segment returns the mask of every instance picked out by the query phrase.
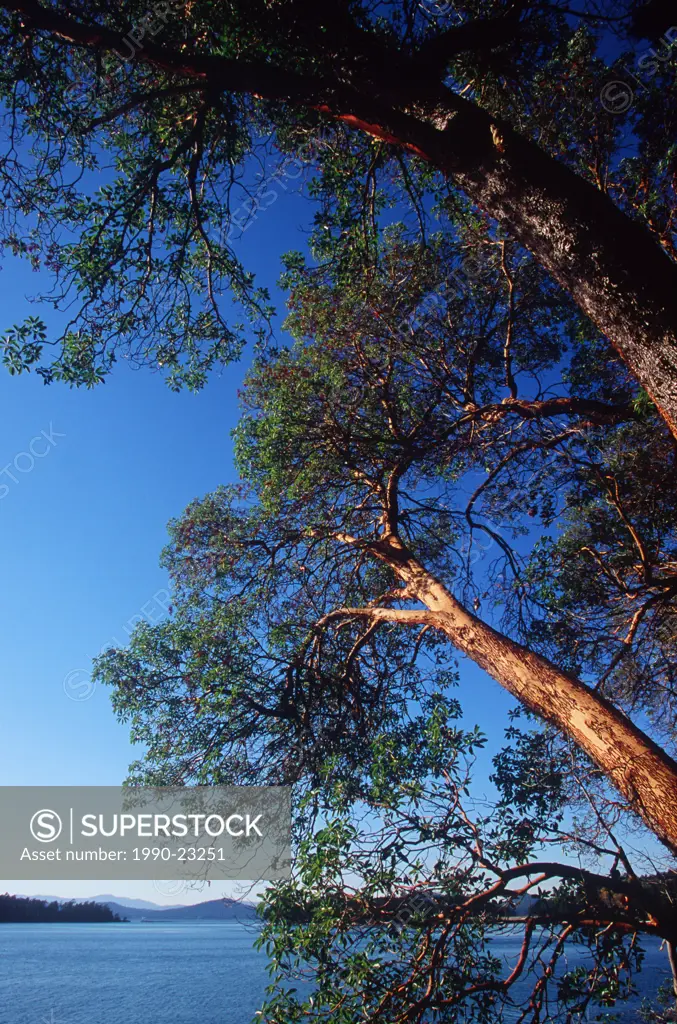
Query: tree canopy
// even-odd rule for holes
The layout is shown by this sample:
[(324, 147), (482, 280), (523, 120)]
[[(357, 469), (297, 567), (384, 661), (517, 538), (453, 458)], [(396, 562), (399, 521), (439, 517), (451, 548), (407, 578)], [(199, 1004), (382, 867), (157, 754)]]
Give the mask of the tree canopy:
[[(258, 343), (235, 438), (240, 483), (195, 501), (173, 525), (164, 559), (175, 585), (174, 615), (164, 624), (139, 626), (127, 651), (110, 651), (98, 664), (118, 712), (147, 750), (131, 778), (156, 783), (295, 783), (295, 877), (265, 895), (263, 937), (276, 971), (265, 1020), (422, 1021), (568, 1019), (630, 993), (644, 935), (665, 939), (677, 979), (673, 874), (628, 853), (628, 836), (654, 834), (673, 855), (677, 846), (675, 676), (677, 355), (673, 31), (663, 3), (512, 0), (484, 3), (345, 0), (322, 6), (302, 0), (169, 4), (0, 2), (5, 147), (1, 160), (4, 246), (54, 275), (49, 301), (64, 313), (61, 335), (49, 334), (40, 314), (10, 328), (2, 343), (10, 372), (35, 369), (45, 380), (94, 385), (123, 357), (161, 369), (173, 387), (201, 387), (212, 367), (237, 358), (252, 332)], [(270, 166), (301, 171), (313, 226), (306, 252), (283, 257), (290, 341), (275, 336), (269, 296), (238, 258), (238, 235), (271, 203)], [(487, 741), (461, 718), (465, 658), (487, 671), (523, 709), (494, 758), (496, 801), (483, 807), (470, 796), (474, 758)], [(520, 927), (523, 942), (508, 972), (491, 947), (492, 936)], [(290, 975), (311, 967), (313, 995), (288, 989)]]
[[(45, 376), (92, 383), (102, 377), (119, 351), (164, 367), (172, 381), (199, 385), (208, 367), (239, 352), (242, 331), (223, 311), (221, 289), (229, 289), (249, 316), (266, 315), (268, 305), (229, 244), (232, 213), (256, 212), (266, 200), (252, 176), (251, 156), (262, 158), (271, 139), (282, 153), (312, 153), (319, 136), (323, 141), (311, 187), (322, 203), (317, 230), (367, 248), (385, 203), (409, 200), (424, 230), (432, 196), (453, 212), (462, 194), (534, 255), (604, 333), (650, 394), (673, 431), (677, 430), (674, 235), (674, 90), (670, 89), (672, 28), (660, 2), (646, 10), (634, 0), (585, 3), (573, 11), (565, 0), (430, 4), (406, 0), (344, 0), (325, 7), (299, 0), (191, 4), (177, 11), (168, 4), (41, 4), (31, 0), (0, 3), (0, 34), (4, 55), (0, 87), (5, 103), (8, 144), (2, 162), (6, 245), (54, 271), (56, 303), (77, 300), (51, 359), (43, 360), (46, 331), (37, 317), (6, 335), (6, 359), (13, 370), (37, 364)], [(643, 79), (627, 111), (603, 102), (606, 86), (640, 58)], [(650, 68), (633, 50), (647, 31), (666, 34)]]
[[(175, 611), (167, 623), (139, 626), (128, 651), (111, 651), (99, 662), (99, 676), (113, 687), (114, 706), (148, 751), (131, 778), (151, 783), (295, 783), (297, 859), (294, 880), (267, 893), (265, 936), (282, 980), (301, 966), (314, 969), (313, 1003), (276, 986), (266, 1011), (270, 1021), (304, 1018), (389, 1020), (498, 1020), (521, 1005), (525, 1020), (545, 1020), (545, 1012), (578, 1012), (630, 989), (638, 933), (673, 940), (671, 875), (636, 871), (621, 838), (646, 824), (675, 851), (669, 792), (651, 810), (649, 790), (674, 773), (674, 503), (672, 438), (635, 381), (566, 295), (550, 283), (535, 261), (500, 237), (487, 236), (474, 256), (472, 287), (458, 287), (468, 243), (442, 234), (420, 245), (395, 224), (382, 239), (380, 267), (369, 277), (348, 278), (291, 254), (287, 259), (291, 344), (262, 353), (248, 377), (235, 444), (241, 483), (195, 501), (173, 525), (164, 560), (175, 583)], [(463, 666), (458, 653), (473, 659), (554, 729), (515, 722), (494, 761), (497, 804), (483, 809), (469, 796), (474, 758), (486, 742), (480, 728), (461, 725)], [(511, 973), (491, 954), (490, 935), (524, 925), (522, 955)], [(576, 867), (548, 855), (553, 846), (569, 845), (597, 859), (597, 868)], [(557, 967), (571, 941), (583, 959), (570, 972)], [(648, 488), (638, 453), (662, 466)], [(624, 744), (642, 744), (636, 764)], [(570, 807), (583, 816), (572, 826)]]

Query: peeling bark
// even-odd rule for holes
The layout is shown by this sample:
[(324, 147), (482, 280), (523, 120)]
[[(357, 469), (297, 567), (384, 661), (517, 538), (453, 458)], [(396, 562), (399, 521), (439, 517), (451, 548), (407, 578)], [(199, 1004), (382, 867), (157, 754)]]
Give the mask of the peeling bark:
[(565, 733), (588, 755), (646, 824), (673, 853), (677, 854), (677, 763), (605, 698), (578, 679), (561, 670), (548, 660), (502, 634), (465, 609), (439, 580), (421, 566), (398, 538), (390, 537), (370, 546), (373, 553), (389, 565), (406, 586), (409, 594), (416, 597), (430, 612), (428, 623), (443, 631), (455, 647), (483, 669), (524, 705)]

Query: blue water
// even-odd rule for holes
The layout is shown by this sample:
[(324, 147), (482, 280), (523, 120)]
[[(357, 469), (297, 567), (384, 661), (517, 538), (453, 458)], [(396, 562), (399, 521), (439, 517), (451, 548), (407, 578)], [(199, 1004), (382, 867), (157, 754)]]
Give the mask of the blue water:
[(0, 924), (0, 1023), (5, 1024), (218, 1024), (248, 1024), (262, 1001), (269, 978), (265, 970), (266, 956), (251, 948), (255, 936), (252, 926), (232, 922), (165, 923), (161, 924)]
[[(162, 924), (0, 924), (0, 1024), (248, 1024), (261, 1004), (268, 979), (265, 955), (252, 949), (256, 926), (229, 922), (166, 923)], [(642, 991), (653, 994), (668, 972), (665, 957), (654, 942), (647, 949), (645, 968), (637, 980)], [(509, 937), (498, 940), (494, 950), (513, 962), (520, 942)], [(636, 1021), (636, 1004), (623, 1008), (623, 1021)]]

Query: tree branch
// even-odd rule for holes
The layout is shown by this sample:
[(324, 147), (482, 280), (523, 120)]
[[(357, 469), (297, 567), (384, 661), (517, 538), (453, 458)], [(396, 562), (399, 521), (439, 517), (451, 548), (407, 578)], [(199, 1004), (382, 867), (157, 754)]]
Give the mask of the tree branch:
[(334, 610), (321, 618), (315, 625), (315, 630), (319, 631), (332, 622), (341, 619), (357, 618), (368, 619), (374, 623), (391, 622), (406, 625), (440, 626), (439, 616), (427, 609), (415, 610), (406, 610), (378, 607), (348, 607)]
[(422, 73), (437, 75), (444, 70), (452, 57), (467, 51), (479, 52), (491, 50), (504, 45), (517, 37), (519, 33), (521, 13), (526, 5), (524, 0), (514, 5), (512, 9), (497, 17), (471, 20), (463, 24), (451, 27), (424, 41), (415, 53), (413, 61), (414, 67)]

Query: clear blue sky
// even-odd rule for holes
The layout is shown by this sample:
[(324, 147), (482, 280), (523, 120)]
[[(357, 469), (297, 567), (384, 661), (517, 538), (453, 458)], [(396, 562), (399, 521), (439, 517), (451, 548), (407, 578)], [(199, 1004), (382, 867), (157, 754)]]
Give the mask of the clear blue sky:
[[(34, 374), (13, 378), (0, 369), (0, 629), (2, 656), (0, 664), (0, 785), (119, 785), (137, 752), (130, 744), (127, 729), (115, 721), (106, 690), (88, 691), (91, 661), (103, 647), (121, 644), (140, 615), (155, 620), (162, 614), (169, 582), (157, 564), (166, 539), (165, 523), (194, 498), (234, 478), (230, 434), (238, 415), (236, 395), (247, 361), (213, 376), (201, 394), (172, 394), (158, 375), (120, 365), (104, 384), (91, 391), (73, 390), (57, 383), (47, 387)], [(244, 261), (256, 271), (260, 282), (273, 289), (279, 272), (279, 255), (288, 248), (300, 248), (310, 219), (308, 205), (281, 189), (278, 198), (243, 235), (238, 247)], [(469, 723), (479, 721), (493, 739), (493, 750), (500, 740), (510, 700), (497, 684), (464, 662), (461, 697)], [(196, 901), (196, 893), (164, 897), (149, 882), (31, 883), (0, 880), (0, 891), (83, 897), (108, 892), (170, 903)], [(49, 287), (23, 263), (7, 255), (0, 272), (0, 331), (38, 311), (49, 322), (49, 309), (30, 306), (24, 297)], [(33, 441), (33, 452), (41, 454), (31, 467), (30, 443), (44, 432), (53, 439)], [(198, 899), (217, 896), (214, 886)], [(489, 763), (480, 766), (480, 776), (486, 778)], [(16, 483), (2, 469), (8, 465)]]

